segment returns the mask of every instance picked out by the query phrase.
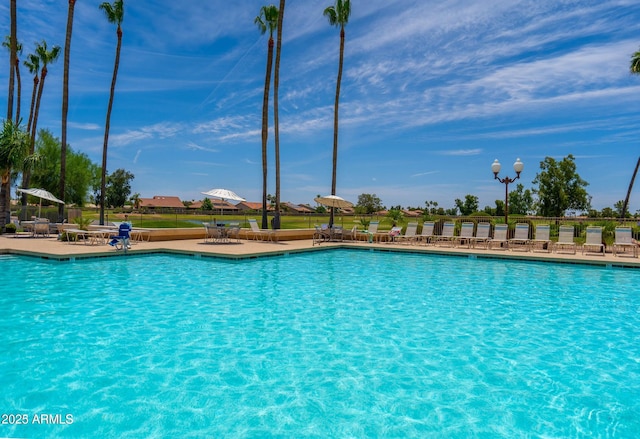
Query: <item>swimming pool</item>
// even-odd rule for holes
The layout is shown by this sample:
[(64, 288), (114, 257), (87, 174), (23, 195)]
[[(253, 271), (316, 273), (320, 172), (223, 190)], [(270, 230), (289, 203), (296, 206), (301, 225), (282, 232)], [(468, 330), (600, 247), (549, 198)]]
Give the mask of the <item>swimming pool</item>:
[(0, 257), (0, 389), (0, 437), (550, 437), (637, 437), (640, 433), (640, 303), (640, 270), (352, 250), (327, 251), (240, 261), (162, 255), (63, 262), (8, 256)]

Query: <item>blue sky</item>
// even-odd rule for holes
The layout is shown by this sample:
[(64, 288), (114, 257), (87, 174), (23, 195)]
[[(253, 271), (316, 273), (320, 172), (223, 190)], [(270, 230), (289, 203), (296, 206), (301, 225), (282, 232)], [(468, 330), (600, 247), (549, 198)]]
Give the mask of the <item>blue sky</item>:
[[(490, 165), (496, 157), (503, 165), (501, 176), (515, 176), (511, 165), (519, 156), (525, 165), (520, 182), (529, 188), (545, 156), (561, 159), (573, 153), (580, 176), (587, 181), (594, 208), (608, 207), (624, 198), (640, 149), (640, 77), (629, 74), (629, 57), (640, 48), (640, 10), (636, 0), (449, 0), (352, 0), (352, 15), (346, 29), (345, 63), (341, 92), (337, 194), (355, 202), (361, 193), (377, 194), (385, 205), (422, 206), (427, 199), (447, 208), (469, 193), (478, 197), (481, 208), (504, 198), (504, 186), (493, 180)], [(252, 202), (261, 200), (261, 119), (267, 40), (252, 22), (265, 1), (126, 0), (121, 61), (111, 122), (108, 171), (124, 168), (134, 174), (133, 192), (145, 197), (170, 194), (185, 200), (202, 199), (201, 192), (216, 188), (229, 188)], [(281, 200), (312, 204), (315, 195), (330, 193), (335, 85), (338, 63), (339, 33), (321, 13), (331, 0), (288, 0), (285, 10), (280, 85)], [(106, 112), (116, 43), (115, 27), (107, 22), (95, 1), (76, 1), (70, 68), (69, 144), (100, 165)], [(18, 36), (24, 45), (23, 60), (40, 39), (63, 47), (68, 2), (48, 0), (18, 0)], [(60, 136), (63, 57), (49, 68), (38, 126)], [(269, 193), (275, 193), (273, 133), (269, 134)], [(33, 79), (23, 67), (23, 108), (28, 108)], [(8, 2), (2, 2), (0, 32), (9, 35)], [(640, 181), (630, 201), (630, 212), (640, 211)], [(0, 84), (7, 84), (7, 67), (0, 72)], [(0, 101), (6, 103), (6, 88), (0, 86)]]

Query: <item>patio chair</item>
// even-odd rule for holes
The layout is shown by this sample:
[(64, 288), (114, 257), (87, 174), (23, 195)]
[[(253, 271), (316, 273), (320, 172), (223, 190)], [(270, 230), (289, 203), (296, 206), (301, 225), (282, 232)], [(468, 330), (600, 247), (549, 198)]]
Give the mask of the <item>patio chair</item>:
[(124, 250), (126, 253), (126, 250), (131, 248), (130, 243), (130, 234), (132, 227), (128, 222), (122, 222), (118, 228), (118, 235), (112, 236), (110, 242), (109, 240), (109, 245), (114, 246), (118, 250)]
[(328, 226), (328, 224), (323, 224), (321, 225), (315, 225), (315, 231), (313, 235), (312, 241), (312, 245), (318, 244), (329, 241), (331, 237)]
[(574, 240), (574, 226), (566, 226), (560, 226), (559, 233), (558, 241), (553, 246), (556, 253), (561, 250), (567, 250), (572, 251), (572, 254), (576, 254), (576, 244)]
[(422, 226), (422, 230), (420, 234), (416, 236), (416, 241), (420, 242), (424, 242), (425, 245), (431, 243), (435, 236), (433, 232), (434, 232), (434, 228), (435, 224), (434, 221), (425, 221)]
[(483, 244), (485, 249), (487, 249), (490, 239), (489, 235), (491, 227), (490, 223), (478, 223), (476, 228), (476, 232), (475, 236), (471, 240), (471, 246), (475, 248), (476, 244)]
[(204, 241), (205, 243), (210, 242), (215, 242), (219, 235), (218, 232), (217, 227), (212, 225), (208, 223), (203, 223), (203, 226), (205, 230), (205, 234)]
[(460, 236), (455, 236), (452, 240), (454, 245), (462, 246), (462, 245), (466, 244), (467, 248), (471, 248), (471, 242), (473, 238), (475, 225), (471, 222), (463, 222), (461, 225)]
[(529, 251), (530, 244), (529, 233), (529, 224), (525, 223), (517, 223), (515, 227), (515, 232), (513, 238), (509, 239), (509, 245), (510, 249), (515, 250), (519, 248), (525, 251)]
[(263, 240), (273, 241), (274, 234), (271, 230), (265, 229), (261, 229), (258, 225), (256, 219), (248, 219), (251, 229), (247, 234), (247, 236), (253, 238), (254, 240), (258, 240), (265, 241)]
[(240, 223), (238, 222), (230, 222), (227, 231), (227, 240), (235, 239), (237, 241), (235, 242), (240, 242)]
[(602, 227), (596, 226), (588, 226), (586, 229), (586, 240), (582, 247), (582, 254), (584, 255), (585, 252), (590, 253), (598, 253), (605, 257), (605, 247), (602, 241)]
[(507, 236), (508, 232), (508, 224), (497, 224), (494, 230), (494, 234), (493, 238), (489, 240), (488, 249), (493, 249), (495, 245), (500, 249), (507, 250), (509, 246), (509, 241)]
[(36, 220), (33, 226), (33, 236), (35, 237), (40, 236), (45, 237), (49, 237), (49, 227), (50, 223), (48, 219), (39, 219), (37, 220)]
[(402, 227), (396, 226), (394, 226), (389, 230), (387, 238), (387, 242), (395, 242), (400, 239), (400, 237), (402, 234)]
[(615, 240), (613, 246), (613, 255), (617, 256), (619, 252), (625, 253), (630, 249), (634, 258), (638, 256), (638, 244), (633, 242), (632, 231), (630, 227), (615, 227)]
[(399, 235), (396, 240), (403, 243), (412, 243), (416, 240), (417, 236), (416, 237), (418, 222), (411, 222), (408, 223), (404, 234)]
[(345, 238), (351, 241), (357, 242), (358, 240), (358, 227), (359, 226), (355, 225), (350, 230), (344, 233), (344, 238)]
[(551, 252), (552, 246), (552, 242), (550, 239), (550, 224), (537, 224), (535, 228), (535, 238), (530, 241), (531, 249), (533, 251), (544, 251)]
[(436, 235), (436, 239), (435, 244), (442, 243), (449, 246), (453, 246), (454, 242), (454, 234), (455, 226), (454, 222), (444, 222), (442, 232), (440, 235)]

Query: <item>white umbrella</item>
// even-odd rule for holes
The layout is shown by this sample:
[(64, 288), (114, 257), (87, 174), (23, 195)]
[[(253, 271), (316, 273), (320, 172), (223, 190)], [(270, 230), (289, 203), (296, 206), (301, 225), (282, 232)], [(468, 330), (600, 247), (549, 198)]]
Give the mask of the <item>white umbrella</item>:
[(39, 208), (39, 212), (38, 217), (42, 216), (41, 215), (41, 211), (42, 199), (44, 199), (65, 205), (65, 203), (46, 190), (38, 188), (33, 188), (27, 189), (17, 188), (17, 192), (20, 192), (35, 196), (40, 198)]
[(212, 197), (217, 198), (224, 200), (241, 201), (247, 201), (232, 191), (225, 189), (213, 189), (207, 192), (203, 192), (201, 193)]
[(350, 202), (338, 196), (334, 195), (326, 195), (328, 196), (316, 197), (314, 200), (320, 204), (328, 207), (337, 208), (346, 208), (353, 207), (353, 203)]

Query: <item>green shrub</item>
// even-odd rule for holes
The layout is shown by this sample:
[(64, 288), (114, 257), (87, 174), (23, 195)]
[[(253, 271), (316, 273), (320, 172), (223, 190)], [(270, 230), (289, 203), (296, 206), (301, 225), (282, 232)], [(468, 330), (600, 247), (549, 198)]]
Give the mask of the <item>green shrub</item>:
[(16, 225), (13, 223), (9, 223), (5, 225), (5, 232), (8, 233), (15, 233), (17, 229)]

